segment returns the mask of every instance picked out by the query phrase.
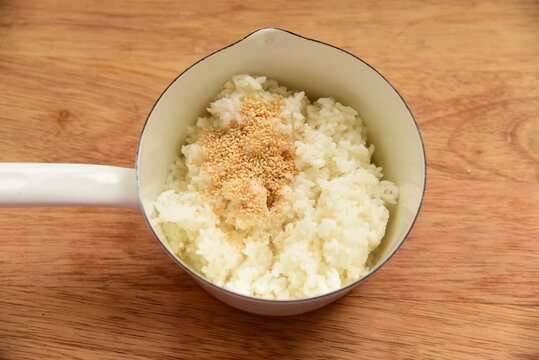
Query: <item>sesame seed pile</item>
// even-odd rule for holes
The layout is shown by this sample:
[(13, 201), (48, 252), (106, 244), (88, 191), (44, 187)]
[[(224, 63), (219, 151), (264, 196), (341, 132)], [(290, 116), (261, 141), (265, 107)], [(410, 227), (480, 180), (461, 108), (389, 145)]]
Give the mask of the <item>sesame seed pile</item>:
[(233, 202), (235, 215), (248, 220), (255, 220), (268, 214), (268, 210), (279, 200), (280, 192), (284, 185), (290, 183), (293, 174), (297, 172), (294, 161), (295, 155), (295, 148), (289, 136), (278, 130), (278, 126), (283, 123), (280, 113), (282, 105), (281, 99), (277, 95), (268, 104), (259, 95), (246, 97), (242, 102), (240, 112), (241, 122), (233, 121), (223, 129), (213, 128), (201, 137), (201, 143), (205, 150), (207, 157), (203, 165), (211, 179), (211, 185), (209, 190), (213, 193)]

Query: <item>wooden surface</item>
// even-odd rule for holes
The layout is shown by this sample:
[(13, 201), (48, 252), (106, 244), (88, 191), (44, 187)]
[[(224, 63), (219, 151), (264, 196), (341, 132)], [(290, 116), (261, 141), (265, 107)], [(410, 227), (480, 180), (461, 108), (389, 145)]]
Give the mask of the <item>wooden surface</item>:
[(267, 318), (243, 313), (224, 305), (201, 290), (166, 254), (153, 238), (138, 210), (69, 208), (0, 209), (0, 359), (71, 359), (278, 358), (539, 359), (539, 3), (535, 1), (364, 1), (257, 1), (108, 1), (0, 0), (0, 161), (97, 163), (133, 167), (139, 132), (155, 100), (178, 73), (197, 60), (261, 27), (276, 26), (338, 46), (358, 55), (385, 75), (404, 96), (417, 120), (424, 139), (428, 164), (428, 182), (424, 204), (416, 225), (404, 245), (384, 267), (343, 299), (316, 312), (288, 318)]

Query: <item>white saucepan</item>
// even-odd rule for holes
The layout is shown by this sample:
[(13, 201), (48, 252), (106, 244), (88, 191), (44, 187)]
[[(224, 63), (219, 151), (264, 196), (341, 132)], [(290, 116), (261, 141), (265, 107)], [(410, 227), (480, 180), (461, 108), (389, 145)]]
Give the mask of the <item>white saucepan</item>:
[[(422, 141), (416, 122), (403, 99), (386, 79), (370, 66), (355, 56), (338, 48), (279, 29), (268, 28), (256, 31), (243, 39), (208, 56), (193, 65), (177, 77), (158, 99), (146, 121), (139, 142), (135, 169), (93, 165), (15, 163), (0, 163), (0, 206), (87, 205), (135, 208), (141, 208), (152, 231), (169, 255), (207, 291), (227, 304), (249, 312), (268, 315), (292, 315), (314, 310), (343, 296), (380, 267), (394, 254), (408, 234), (418, 214), (425, 189), (426, 165)], [(186, 130), (204, 111), (212, 98), (232, 75), (241, 73), (259, 74), (275, 79), (290, 89), (305, 90), (311, 99), (329, 95), (357, 109), (368, 127), (368, 141), (375, 145), (374, 162), (384, 169), (385, 178), (394, 182), (401, 189), (398, 203), (390, 208), (390, 219), (384, 239), (372, 257), (373, 268), (368, 275), (334, 292), (311, 298), (296, 300), (267, 300), (240, 295), (213, 284), (186, 266), (170, 249), (152, 220), (154, 214), (153, 203), (163, 188), (169, 169), (186, 136)]]

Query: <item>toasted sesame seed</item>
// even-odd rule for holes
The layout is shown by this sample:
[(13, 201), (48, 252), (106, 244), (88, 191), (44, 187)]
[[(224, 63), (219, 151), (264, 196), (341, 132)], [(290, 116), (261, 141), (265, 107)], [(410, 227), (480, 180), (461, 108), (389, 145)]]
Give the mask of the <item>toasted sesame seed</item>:
[[(245, 219), (255, 220), (267, 214), (269, 209), (281, 198), (280, 191), (283, 186), (291, 182), (292, 175), (297, 173), (295, 166), (295, 148), (289, 135), (283, 134), (274, 125), (282, 122), (281, 111), (282, 105), (281, 98), (277, 96), (267, 104), (259, 94), (244, 98), (239, 112), (242, 116), (240, 122), (232, 121), (225, 129), (213, 128), (209, 129), (200, 139), (206, 153), (207, 157), (202, 166), (209, 173), (211, 180), (210, 191), (229, 200), (237, 200), (240, 206), (235, 211), (236, 215)], [(271, 122), (275, 118), (281, 122)]]

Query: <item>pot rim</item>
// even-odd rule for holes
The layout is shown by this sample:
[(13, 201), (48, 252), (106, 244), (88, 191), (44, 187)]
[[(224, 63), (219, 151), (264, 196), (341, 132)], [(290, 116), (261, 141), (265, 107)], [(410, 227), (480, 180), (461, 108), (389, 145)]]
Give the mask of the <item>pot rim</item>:
[[(252, 32), (241, 39), (210, 54), (202, 58), (191, 65), (179, 74), (167, 87), (155, 102), (145, 121), (138, 143), (135, 164), (136, 180), (139, 205), (146, 221), (156, 239), (165, 250), (182, 269), (192, 276), (200, 280), (218, 290), (225, 292), (231, 296), (243, 298), (247, 300), (273, 304), (280, 303), (286, 304), (295, 303), (301, 303), (313, 301), (349, 290), (369, 277), (385, 264), (396, 252), (402, 245), (404, 241), (408, 236), (418, 217), (424, 198), (426, 183), (427, 171), (425, 150), (423, 140), (416, 121), (411, 111), (401, 95), (396, 89), (380, 72), (357, 56), (347, 51), (333, 45), (324, 42), (299, 35), (290, 31), (274, 27), (268, 27), (266, 28), (261, 28)], [(176, 81), (192, 68), (206, 59), (224, 50), (232, 47), (242, 42), (256, 33), (268, 30), (274, 30), (286, 33), (314, 43), (331, 47), (352, 57), (366, 65), (378, 74), (393, 89), (407, 109), (413, 121), (417, 131), (421, 145), (423, 157), (424, 174), (419, 205), (413, 220), (408, 229), (394, 250), (384, 261), (374, 268), (370, 270), (368, 274), (349, 284), (336, 290), (320, 295), (312, 297), (297, 299), (268, 299), (244, 295), (227, 289), (215, 284), (193, 270), (185, 264), (163, 244), (153, 227), (142, 203), (139, 179), (139, 158), (142, 140), (143, 135), (150, 118), (155, 108), (163, 96)]]

